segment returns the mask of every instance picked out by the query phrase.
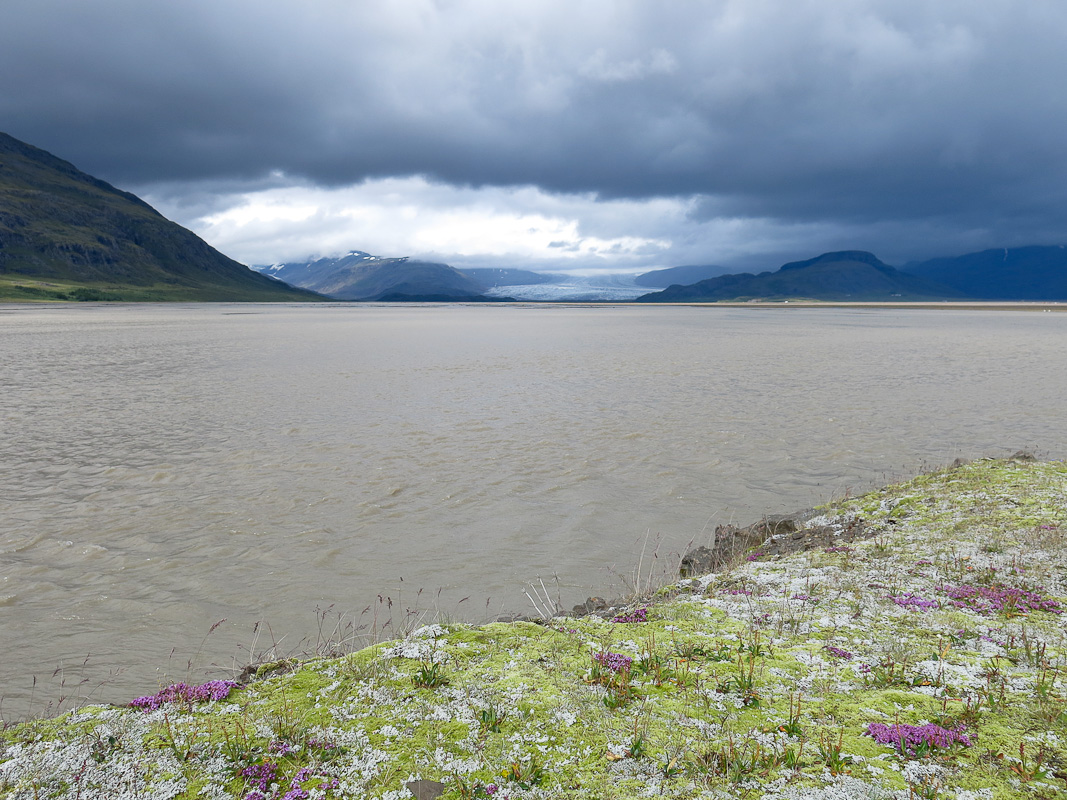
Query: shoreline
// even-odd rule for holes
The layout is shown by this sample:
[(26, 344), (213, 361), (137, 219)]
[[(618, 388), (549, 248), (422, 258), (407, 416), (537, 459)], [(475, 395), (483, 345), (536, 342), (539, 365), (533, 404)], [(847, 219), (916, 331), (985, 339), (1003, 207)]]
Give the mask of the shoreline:
[[(261, 665), (248, 683), (184, 696), (175, 688), (135, 707), (87, 706), (53, 720), (32, 720), (0, 732), (0, 798), (117, 796), (121, 780), (141, 797), (277, 797), (298, 790), (313, 798), (365, 797), (526, 798), (613, 796), (717, 797), (822, 798), (849, 796), (976, 798), (1061, 797), (1067, 789), (1067, 643), (1062, 614), (1067, 606), (1067, 463), (1029, 461), (1020, 453), (1009, 459), (977, 461), (929, 473), (816, 509), (791, 531), (779, 530), (777, 517), (731, 532), (735, 559), (722, 571), (688, 577), (611, 617), (554, 618), (544, 623), (433, 624), (345, 656)], [(756, 527), (772, 535), (752, 550)]]
[(485, 308), (508, 307), (639, 307), (644, 308), (667, 307), (770, 309), (820, 308), (890, 310), (938, 310), (1067, 312), (1067, 301), (829, 301), (807, 300), (771, 300), (643, 303), (623, 300), (563, 300), (553, 301), (519, 300), (489, 303), (460, 301), (452, 302), (433, 301), (417, 302), (346, 301), (331, 299), (319, 302), (277, 301), (81, 301), (15, 300), (0, 300), (0, 312), (8, 308), (79, 308), (133, 306), (144, 307), (175, 305), (232, 306), (249, 306), (342, 307), (402, 308), (407, 307), (448, 307), (452, 306)]
[(785, 300), (778, 301), (717, 302), (703, 303), (698, 302), (660, 303), (632, 303), (632, 305), (714, 308), (715, 307), (765, 309), (794, 308), (818, 308), (942, 310), (996, 311), (1001, 310), (1061, 312), (1067, 311), (1067, 302), (1061, 301), (960, 301), (866, 302)]

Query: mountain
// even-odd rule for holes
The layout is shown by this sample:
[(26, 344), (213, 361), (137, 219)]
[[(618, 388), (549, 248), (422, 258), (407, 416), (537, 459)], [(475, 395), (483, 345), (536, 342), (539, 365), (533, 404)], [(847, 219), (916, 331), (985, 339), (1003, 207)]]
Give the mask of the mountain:
[(635, 302), (699, 302), (802, 299), (846, 301), (892, 301), (946, 299), (963, 299), (962, 292), (886, 265), (871, 253), (863, 251), (842, 251), (828, 253), (803, 261), (786, 263), (777, 272), (731, 274), (700, 281), (690, 286), (672, 286), (663, 291), (640, 296)]
[(652, 288), (663, 288), (675, 285), (690, 285), (700, 281), (719, 276), (727, 273), (727, 268), (715, 265), (687, 265), (650, 271), (636, 276), (634, 281), (637, 285)]
[(323, 294), (336, 299), (368, 301), (385, 299), (393, 301), (422, 300), (428, 297), (467, 301), (483, 299), (484, 286), (448, 265), (402, 258), (383, 258), (360, 251), (352, 251), (342, 257), (320, 258), (304, 262), (292, 262), (256, 268), (291, 284)]
[(323, 299), (257, 273), (216, 251), (193, 233), (168, 220), (135, 195), (121, 191), (45, 151), (0, 132), (0, 299), (64, 300), (69, 299), (131, 300), (300, 301)]
[(937, 281), (974, 298), (993, 300), (1067, 300), (1067, 250), (1063, 245), (992, 249), (955, 257), (941, 258), (905, 265), (905, 271), (927, 279)]

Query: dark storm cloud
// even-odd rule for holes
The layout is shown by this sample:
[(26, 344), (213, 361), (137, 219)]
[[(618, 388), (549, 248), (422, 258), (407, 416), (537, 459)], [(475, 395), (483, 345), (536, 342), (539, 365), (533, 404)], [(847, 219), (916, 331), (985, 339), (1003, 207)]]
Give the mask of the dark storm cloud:
[(125, 187), (188, 181), (263, 183), (274, 173), (334, 187), (377, 177), (419, 175), (458, 186), (536, 186), (553, 193), (593, 192), (600, 198), (699, 197), (691, 220), (731, 217), (773, 219), (784, 225), (826, 224), (847, 240), (850, 230), (886, 237), (895, 224), (961, 243), (974, 234), (1064, 238), (1067, 98), (1060, 88), (1066, 65), (1067, 6), (1056, 0), (1005, 1), (813, 0), (675, 3), (635, 0), (513, 3), (325, 0), (148, 2), (37, 0), (6, 8), (0, 35), (0, 127)]

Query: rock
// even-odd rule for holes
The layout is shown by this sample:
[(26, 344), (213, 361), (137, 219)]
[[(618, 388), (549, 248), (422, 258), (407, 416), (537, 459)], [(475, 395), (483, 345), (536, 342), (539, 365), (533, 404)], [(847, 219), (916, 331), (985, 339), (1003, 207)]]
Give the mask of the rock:
[(681, 559), (679, 573), (683, 578), (705, 574), (714, 571), (716, 564), (715, 554), (711, 549), (705, 546), (700, 546), (687, 552)]
[(437, 781), (421, 779), (420, 780), (410, 781), (405, 784), (406, 788), (410, 791), (415, 800), (434, 800), (439, 797), (444, 793), (444, 784)]
[(798, 515), (770, 515), (755, 523), (744, 530), (749, 531), (754, 534), (770, 536), (792, 533), (798, 529)]
[(762, 542), (766, 537), (765, 532), (752, 530), (752, 526), (740, 529), (729, 525), (716, 526), (712, 547), (702, 546), (690, 551), (683, 556), (680, 566), (680, 577), (686, 577), (707, 574), (721, 569), (731, 563), (743, 553)]
[(571, 616), (578, 617), (585, 616), (600, 611), (606, 610), (609, 604), (604, 598), (594, 596), (589, 598), (583, 603), (574, 606)]
[(804, 527), (804, 523), (813, 517), (814, 511), (810, 509), (788, 515), (770, 515), (744, 528), (720, 524), (716, 529), (712, 547), (701, 546), (687, 552), (682, 558), (679, 573), (684, 578), (717, 572), (737, 562), (744, 554), (757, 549), (764, 555), (782, 555), (850, 542), (867, 536), (859, 519), (843, 529), (836, 526), (824, 526)]

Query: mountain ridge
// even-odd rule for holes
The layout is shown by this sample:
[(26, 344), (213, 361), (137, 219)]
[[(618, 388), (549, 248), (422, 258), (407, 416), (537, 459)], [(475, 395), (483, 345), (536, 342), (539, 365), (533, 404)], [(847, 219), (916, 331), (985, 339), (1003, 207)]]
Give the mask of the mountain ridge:
[(654, 270), (636, 275), (634, 281), (635, 285), (651, 288), (666, 288), (673, 285), (690, 285), (697, 282), (730, 273), (728, 268), (716, 265), (685, 265)]
[(307, 301), (324, 299), (259, 274), (219, 252), (190, 231), (169, 220), (143, 200), (83, 171), (53, 154), (0, 132), (0, 298), (12, 300), (63, 300), (67, 299), (205, 301)]
[(728, 274), (704, 280), (688, 286), (674, 285), (662, 291), (641, 296), (634, 302), (706, 302), (801, 299), (849, 301), (890, 301), (952, 299), (966, 299), (963, 294), (949, 287), (891, 267), (867, 251), (850, 250), (828, 252), (807, 260), (786, 263), (775, 272)]
[(482, 296), (483, 286), (449, 265), (401, 257), (378, 257), (355, 249), (343, 256), (314, 258), (304, 262), (290, 262), (256, 269), (267, 271), (293, 284), (340, 300), (363, 301), (377, 301), (387, 296), (398, 301), (401, 296), (422, 297), (426, 296), (449, 297), (458, 300), (478, 299)]
[(976, 299), (1001, 300), (1067, 300), (1067, 247), (1062, 245), (994, 248), (953, 257), (942, 257), (905, 265), (902, 269), (916, 275), (941, 282)]

